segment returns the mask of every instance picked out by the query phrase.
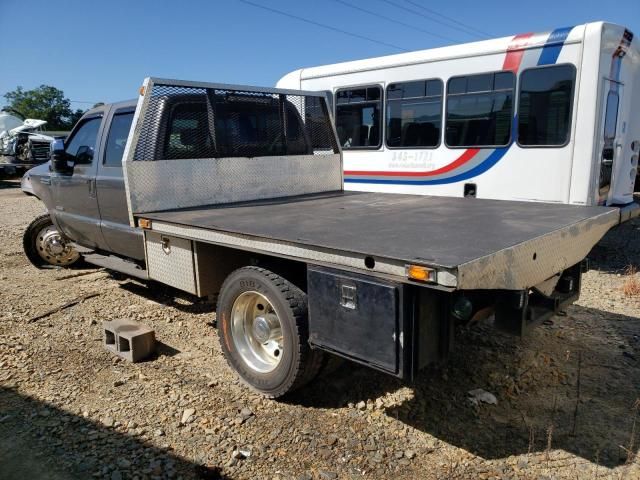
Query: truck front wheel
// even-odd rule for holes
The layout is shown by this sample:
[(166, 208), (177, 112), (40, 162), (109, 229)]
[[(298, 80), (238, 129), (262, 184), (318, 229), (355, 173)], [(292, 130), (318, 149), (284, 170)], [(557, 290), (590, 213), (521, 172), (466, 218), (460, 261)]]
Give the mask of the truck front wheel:
[(26, 255), (30, 262), (39, 269), (48, 266), (53, 266), (68, 267), (78, 262), (81, 257), (79, 253), (66, 241), (62, 235), (53, 224), (48, 213), (38, 217), (32, 221), (25, 231), (23, 237), (23, 248)]
[(224, 282), (218, 299), (217, 320), (221, 348), (228, 363), (250, 387), (270, 398), (277, 398), (300, 387), (310, 381), (319, 372), (323, 356), (322, 352), (310, 348), (308, 341), (307, 303), (305, 293), (282, 277), (268, 270), (257, 267), (244, 267), (233, 272)]

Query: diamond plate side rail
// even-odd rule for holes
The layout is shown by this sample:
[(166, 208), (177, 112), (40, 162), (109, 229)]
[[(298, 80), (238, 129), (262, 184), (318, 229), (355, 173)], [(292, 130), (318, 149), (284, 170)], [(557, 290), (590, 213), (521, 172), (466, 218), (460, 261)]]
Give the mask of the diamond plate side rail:
[(135, 161), (128, 168), (131, 208), (134, 214), (217, 204), (284, 197), (342, 190), (342, 172), (333, 166), (339, 165), (340, 158), (338, 154), (315, 156), (288, 156), (220, 158), (216, 159), (160, 160), (151, 162)]

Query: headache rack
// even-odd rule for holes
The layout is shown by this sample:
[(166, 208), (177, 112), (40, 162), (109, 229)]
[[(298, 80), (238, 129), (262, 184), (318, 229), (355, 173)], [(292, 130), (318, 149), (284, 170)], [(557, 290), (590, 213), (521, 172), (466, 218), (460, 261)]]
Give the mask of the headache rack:
[(330, 118), (325, 95), (321, 93), (152, 78), (147, 78), (144, 83), (124, 156), (125, 178), (131, 225), (135, 225), (134, 215), (147, 212), (342, 190), (342, 161), (334, 128)]

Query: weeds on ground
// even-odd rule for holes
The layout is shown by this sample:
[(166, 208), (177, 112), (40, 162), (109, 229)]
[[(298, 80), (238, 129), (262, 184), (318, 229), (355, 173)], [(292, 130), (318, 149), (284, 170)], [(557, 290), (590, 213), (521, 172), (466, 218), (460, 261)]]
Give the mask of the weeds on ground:
[(625, 270), (624, 274), (626, 278), (625, 279), (621, 288), (625, 296), (629, 297), (633, 297), (640, 296), (640, 280), (636, 274), (638, 270), (633, 266), (628, 266)]
[(627, 453), (627, 457), (626, 464), (630, 464), (634, 462), (636, 458), (635, 448), (636, 438), (636, 432), (638, 416), (640, 409), (640, 397), (635, 402), (633, 408), (633, 419), (630, 437), (629, 444), (627, 448), (621, 447)]

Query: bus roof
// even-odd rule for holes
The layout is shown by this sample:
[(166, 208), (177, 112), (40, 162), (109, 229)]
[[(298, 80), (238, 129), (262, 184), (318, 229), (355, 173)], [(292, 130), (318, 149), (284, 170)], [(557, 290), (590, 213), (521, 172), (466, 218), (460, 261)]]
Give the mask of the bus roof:
[[(470, 57), (474, 57), (505, 52), (507, 48), (511, 50), (523, 50), (543, 47), (552, 48), (557, 45), (563, 45), (582, 42), (586, 28), (589, 27), (602, 29), (606, 25), (615, 25), (602, 22), (596, 22), (576, 26), (559, 28), (549, 32), (520, 34), (506, 37), (404, 53), (300, 69), (290, 73), (286, 76), (300, 76), (300, 80), (305, 80), (389, 68), (394, 68), (417, 64)], [(519, 40), (514, 46), (514, 40)]]

